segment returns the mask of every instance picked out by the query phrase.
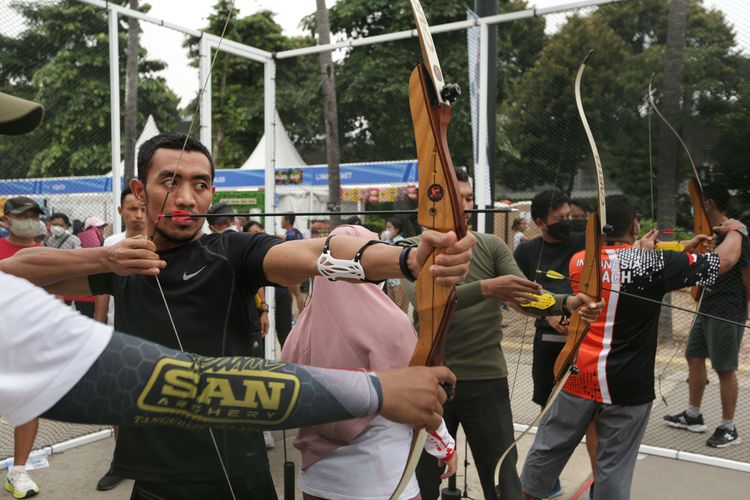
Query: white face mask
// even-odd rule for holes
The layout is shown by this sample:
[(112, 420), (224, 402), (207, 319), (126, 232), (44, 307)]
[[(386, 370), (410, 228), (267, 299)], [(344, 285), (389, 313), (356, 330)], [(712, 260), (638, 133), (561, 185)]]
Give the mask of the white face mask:
[(10, 217), (12, 224), (9, 229), (12, 234), (23, 239), (31, 239), (35, 237), (39, 231), (39, 221), (34, 219), (17, 219)]
[(393, 238), (393, 234), (392, 232), (388, 230), (384, 230), (381, 235), (381, 239), (384, 241), (389, 241)]
[(50, 230), (51, 234), (56, 237), (60, 237), (66, 234), (66, 230), (63, 226), (51, 225)]

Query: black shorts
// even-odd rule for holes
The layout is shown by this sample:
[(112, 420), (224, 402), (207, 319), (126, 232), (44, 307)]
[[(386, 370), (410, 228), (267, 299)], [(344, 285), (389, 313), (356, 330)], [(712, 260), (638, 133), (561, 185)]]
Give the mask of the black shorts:
[[(554, 384), (554, 365), (557, 357), (565, 345), (564, 340), (564, 336), (546, 331), (537, 331), (534, 338), (533, 349), (532, 374), (534, 386), (532, 401), (540, 405), (546, 404)], [(560, 337), (560, 342), (555, 341), (543, 340), (545, 336), (551, 338)]]

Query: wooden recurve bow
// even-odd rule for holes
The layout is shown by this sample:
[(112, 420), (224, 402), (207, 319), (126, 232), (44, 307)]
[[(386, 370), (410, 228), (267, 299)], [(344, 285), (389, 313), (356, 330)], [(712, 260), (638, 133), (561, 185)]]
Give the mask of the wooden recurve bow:
[[(459, 86), (445, 84), (426, 18), (418, 0), (410, 0), (416, 23), (423, 59), (413, 70), (409, 82), (409, 99), (416, 144), (418, 167), (418, 221), (421, 226), (441, 232), (454, 231), (459, 239), (467, 233), (467, 228), (460, 193), (447, 142), (447, 130), (452, 118), (451, 101), (460, 94)], [(409, 366), (435, 366), (445, 364), (445, 339), (456, 301), (455, 287), (438, 284), (429, 271), (435, 259), (442, 251), (437, 249), (423, 264), (416, 283), (417, 309), (419, 317), (418, 339)], [(408, 457), (402, 476), (390, 499), (398, 498), (410, 480), (418, 461), (426, 439), (426, 431), (422, 429), (414, 432)]]

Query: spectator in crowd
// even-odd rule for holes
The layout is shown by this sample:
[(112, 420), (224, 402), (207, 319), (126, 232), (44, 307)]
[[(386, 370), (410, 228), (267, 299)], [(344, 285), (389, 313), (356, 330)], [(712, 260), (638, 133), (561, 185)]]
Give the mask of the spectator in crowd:
[(69, 217), (64, 213), (57, 212), (52, 214), (49, 219), (51, 236), (45, 241), (45, 246), (62, 249), (80, 248), (81, 244), (80, 239), (76, 236), (72, 234), (71, 227), (71, 223)]
[[(555, 188), (538, 193), (531, 201), (531, 217), (541, 232), (541, 236), (532, 239), (515, 248), (514, 257), (520, 269), (529, 280), (538, 282), (547, 290), (557, 293), (573, 293), (569, 281), (546, 278), (545, 272), (552, 270), (568, 277), (570, 258), (585, 247), (585, 235), (581, 233), (570, 233), (570, 199), (561, 191)], [(535, 323), (536, 330), (533, 342), (533, 354), (532, 367), (533, 389), (532, 401), (542, 407), (546, 404), (554, 384), (554, 364), (566, 341), (567, 327), (560, 314), (537, 319)], [(587, 434), (587, 448), (593, 465), (596, 448), (594, 429), (593, 424)], [(559, 478), (546, 498), (560, 496), (562, 490)]]
[[(304, 307), (304, 298), (299, 284), (288, 288), (282, 287), (275, 287), (275, 325), (278, 340), (282, 347), (292, 327), (292, 297), (297, 305), (298, 314), (301, 313)], [(285, 232), (283, 237), (286, 241), (301, 240), (305, 236), (294, 226), (295, 220), (295, 214), (285, 214), (281, 219), (280, 225)]]
[(243, 226), (243, 232), (255, 233), (264, 232), (264, 228), (262, 224), (255, 220), (248, 220)]
[[(331, 282), (326, 277), (315, 277), (309, 304), (293, 328), (282, 351), (282, 361), (327, 368), (360, 369), (375, 371), (406, 367), (416, 345), (417, 335), (408, 317), (373, 283), (360, 284)], [(300, 488), (305, 499), (324, 498), (368, 499), (389, 497), (400, 480), (411, 442), (412, 427), (376, 417), (301, 428), (294, 444), (302, 454)], [(456, 463), (455, 444), (444, 423), (438, 431), (429, 435), (426, 449), (439, 460), (449, 464), (445, 477), (455, 474)], [(340, 225), (330, 234), (355, 236), (368, 239), (377, 239), (377, 234), (357, 225)], [(416, 479), (412, 476), (402, 498), (415, 498), (420, 493)], [(353, 306), (341, 309), (339, 304), (350, 300)], [(366, 332), (361, 325), (371, 325)]]
[[(25, 197), (17, 197), (6, 200), (2, 218), (3, 222), (9, 229), (9, 235), (4, 239), (0, 239), (0, 259), (5, 259), (26, 248), (38, 246), (35, 237), (39, 231), (40, 216), (43, 212), (39, 205), (32, 199)], [(25, 498), (39, 493), (39, 487), (28, 474), (25, 467), (38, 431), (39, 420), (35, 419), (14, 429), (14, 457), (13, 466), (9, 468), (6, 480), (6, 488), (17, 498)]]
[[(445, 346), (446, 364), (456, 375), (458, 380), (454, 398), (445, 405), (444, 418), (449, 432), (454, 436), (460, 424), (463, 428), (475, 462), (485, 499), (517, 500), (521, 495), (521, 487), (516, 467), (517, 451), (513, 449), (501, 466), (498, 477), (493, 477), (500, 454), (515, 440), (509, 396), (508, 371), (502, 347), (503, 334), (500, 301), (522, 313), (534, 315), (561, 315), (564, 304), (570, 311), (591, 300), (585, 296), (555, 295), (554, 306), (543, 311), (518, 306), (529, 301), (528, 293), (541, 293), (542, 286), (525, 278), (504, 241), (494, 235), (472, 232), (477, 239), (468, 276), (456, 289), (457, 308), (448, 327)], [(434, 457), (423, 453), (417, 471), (422, 498), (431, 500), (438, 498), (441, 469)], [(472, 208), (474, 204), (473, 190), (467, 172), (457, 168), (456, 175), (464, 208)], [(410, 301), (416, 306), (415, 283), (402, 279), (402, 285)], [(593, 322), (604, 305), (600, 302), (597, 307), (585, 310), (584, 314)]]
[[(118, 211), (125, 227), (125, 231), (110, 236), (105, 239), (102, 246), (107, 247), (115, 245), (124, 239), (139, 236), (145, 236), (145, 204), (134, 196), (130, 187), (126, 187), (121, 193)], [(95, 300), (94, 320), (114, 326), (115, 307), (113, 298), (109, 295), (96, 295)], [(98, 482), (95, 488), (100, 491), (107, 491), (112, 489), (122, 482), (123, 478), (114, 473), (110, 463), (110, 468)], [(118, 427), (114, 427), (115, 440), (118, 435)]]
[[(689, 399), (687, 408), (679, 414), (663, 416), (667, 425), (695, 432), (703, 432), (707, 430), (701, 410), (701, 406), (707, 380), (706, 359), (710, 358), (712, 367), (718, 375), (722, 418), (712, 436), (706, 442), (707, 447), (722, 448), (742, 443), (734, 422), (739, 390), (737, 375), (740, 348), (743, 335), (743, 327), (707, 317), (699, 316), (694, 320), (685, 351), (688, 367)], [(703, 289), (699, 311), (743, 324), (747, 320), (750, 295), (750, 246), (747, 238), (743, 238), (740, 260), (726, 273), (721, 275), (714, 285)], [(703, 205), (712, 227), (719, 226), (728, 220), (726, 212), (731, 196), (725, 186), (714, 184), (703, 186)], [(724, 241), (724, 235), (717, 238), (719, 244)]]
[(524, 233), (528, 230), (528, 222), (524, 217), (519, 217), (514, 220), (512, 224), (511, 228), (513, 232), (513, 248), (516, 249), (520, 246), (522, 242), (528, 241), (529, 238), (526, 237)]
[(209, 210), (207, 220), (211, 232), (218, 233), (228, 230), (233, 231), (238, 231), (236, 213), (234, 209), (230, 207), (227, 203), (222, 202), (212, 206)]
[[(385, 229), (381, 234), (381, 239), (391, 244), (396, 243), (414, 235), (413, 233), (410, 234), (407, 228), (408, 221), (399, 217), (393, 217), (386, 222)], [(403, 290), (399, 279), (390, 279), (386, 281), (386, 291), (388, 296), (403, 312), (408, 313), (409, 302)]]
[(93, 248), (103, 246), (104, 237), (103, 233), (104, 227), (108, 224), (103, 220), (95, 215), (87, 218), (84, 224), (84, 230), (79, 233), (78, 237), (81, 242), (81, 247), (86, 248)]

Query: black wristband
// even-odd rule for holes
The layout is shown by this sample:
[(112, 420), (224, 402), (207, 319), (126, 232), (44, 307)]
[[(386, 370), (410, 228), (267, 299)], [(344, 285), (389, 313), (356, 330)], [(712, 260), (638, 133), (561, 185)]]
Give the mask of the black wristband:
[(560, 304), (560, 308), (562, 313), (562, 316), (566, 318), (570, 318), (572, 316), (572, 312), (568, 309), (567, 304), (567, 298), (571, 297), (573, 295), (565, 295), (562, 299)]
[(408, 258), (409, 252), (417, 245), (410, 245), (408, 246), (404, 246), (401, 252), (399, 259), (399, 264), (402, 275), (408, 280), (412, 282), (416, 282), (416, 278), (413, 275), (408, 267)]

